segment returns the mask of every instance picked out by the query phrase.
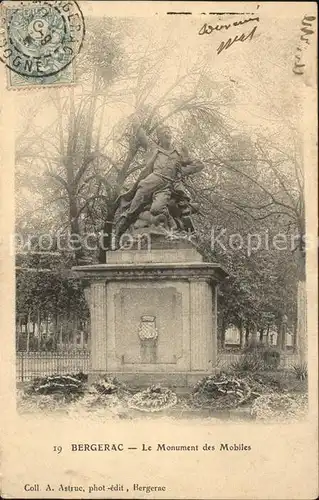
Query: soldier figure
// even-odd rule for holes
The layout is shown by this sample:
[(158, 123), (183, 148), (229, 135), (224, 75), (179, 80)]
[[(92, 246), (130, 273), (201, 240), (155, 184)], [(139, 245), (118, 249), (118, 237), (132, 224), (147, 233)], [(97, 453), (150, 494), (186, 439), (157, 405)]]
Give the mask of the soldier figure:
[(138, 180), (134, 188), (120, 197), (123, 206), (129, 206), (120, 216), (117, 226), (117, 235), (121, 234), (134, 222), (146, 203), (150, 203), (150, 214), (158, 219), (162, 216), (165, 220), (165, 213), (171, 200), (172, 191), (181, 193), (185, 192), (185, 197), (188, 198), (182, 183), (182, 178), (202, 170), (205, 164), (198, 160), (191, 160), (185, 148), (182, 148), (180, 152), (171, 145), (171, 132), (168, 126), (160, 126), (157, 130), (158, 144), (148, 137), (142, 127), (139, 126), (136, 133), (138, 141), (150, 154), (144, 173), (144, 177)]

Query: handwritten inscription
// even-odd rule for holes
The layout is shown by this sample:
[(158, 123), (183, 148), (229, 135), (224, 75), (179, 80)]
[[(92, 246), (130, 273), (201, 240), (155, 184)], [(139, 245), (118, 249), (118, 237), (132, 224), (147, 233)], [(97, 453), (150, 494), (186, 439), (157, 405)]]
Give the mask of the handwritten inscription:
[(232, 27), (240, 26), (247, 23), (252, 22), (259, 22), (259, 17), (257, 16), (258, 17), (254, 17), (237, 21), (234, 22), (229, 24), (218, 24), (213, 26), (209, 24), (205, 23), (200, 29), (198, 34), (201, 35), (209, 35), (213, 33), (214, 31), (218, 31), (227, 30)]
[(217, 54), (219, 55), (223, 50), (227, 50), (230, 47), (237, 42), (244, 42), (248, 40), (252, 40), (257, 29), (256, 25), (251, 31), (249, 34), (242, 33), (241, 35), (237, 35), (233, 38), (229, 38), (226, 42), (222, 41), (217, 49)]
[(312, 24), (316, 18), (315, 16), (304, 16), (301, 29), (300, 43), (296, 50), (294, 65), (293, 70), (294, 73), (300, 75), (304, 74), (305, 65), (302, 61), (302, 55), (303, 51), (310, 43), (310, 36), (314, 34), (314, 30), (312, 28)]

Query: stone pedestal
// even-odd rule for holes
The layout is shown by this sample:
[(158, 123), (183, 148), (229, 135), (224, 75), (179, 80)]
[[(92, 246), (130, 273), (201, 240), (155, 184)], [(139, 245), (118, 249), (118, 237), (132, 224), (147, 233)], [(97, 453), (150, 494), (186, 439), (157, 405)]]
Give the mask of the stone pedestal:
[(176, 387), (190, 387), (200, 378), (212, 372), (216, 365), (217, 347), (217, 299), (216, 286), (227, 274), (218, 264), (204, 263), (201, 256), (194, 247), (182, 248), (143, 250), (121, 250), (108, 253), (106, 264), (82, 266), (74, 268), (77, 276), (85, 281), (88, 288), (91, 319), (91, 367), (90, 380), (107, 373), (129, 383), (134, 386), (146, 386), (157, 382)]

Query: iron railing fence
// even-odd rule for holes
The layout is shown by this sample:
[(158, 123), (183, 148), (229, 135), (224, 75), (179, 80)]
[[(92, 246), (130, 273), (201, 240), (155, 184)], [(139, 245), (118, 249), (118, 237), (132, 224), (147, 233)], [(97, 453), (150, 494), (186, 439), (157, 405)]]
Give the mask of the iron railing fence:
[(58, 375), (73, 374), (81, 372), (85, 374), (89, 373), (90, 354), (88, 350), (82, 350), (78, 349), (73, 351), (33, 351), (28, 352), (22, 351), (18, 351), (16, 357), (16, 376), (18, 382), (22, 382), (29, 381), (38, 377), (42, 377), (47, 375), (60, 374)]
[[(16, 376), (18, 382), (25, 382), (42, 376), (57, 374), (61, 375), (81, 373), (88, 374), (90, 370), (90, 352), (86, 349), (82, 350), (78, 349), (71, 351), (32, 351), (28, 352), (24, 351), (18, 351), (16, 357)], [(217, 357), (217, 368), (225, 368), (230, 366), (235, 362), (240, 360), (243, 356), (242, 352), (235, 352), (219, 351)], [(279, 368), (290, 369), (300, 362), (299, 354), (291, 352), (281, 353)]]

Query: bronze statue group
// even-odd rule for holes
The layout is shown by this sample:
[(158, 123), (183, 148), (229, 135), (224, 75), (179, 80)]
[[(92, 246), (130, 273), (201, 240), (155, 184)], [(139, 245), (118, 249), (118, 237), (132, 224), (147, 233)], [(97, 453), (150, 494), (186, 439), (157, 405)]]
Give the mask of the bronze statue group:
[(205, 165), (199, 160), (191, 159), (186, 148), (177, 149), (172, 143), (172, 137), (170, 128), (166, 126), (159, 126), (156, 131), (157, 141), (151, 139), (140, 125), (135, 125), (136, 138), (140, 145), (146, 150), (148, 155), (146, 164), (134, 186), (119, 197), (117, 201), (117, 207), (115, 221), (115, 230), (118, 238), (127, 231), (140, 231), (146, 228), (163, 229), (179, 232), (183, 231), (190, 232), (194, 231), (192, 216), (197, 210), (197, 205), (192, 202), (190, 195), (184, 184), (185, 178), (202, 170)]

